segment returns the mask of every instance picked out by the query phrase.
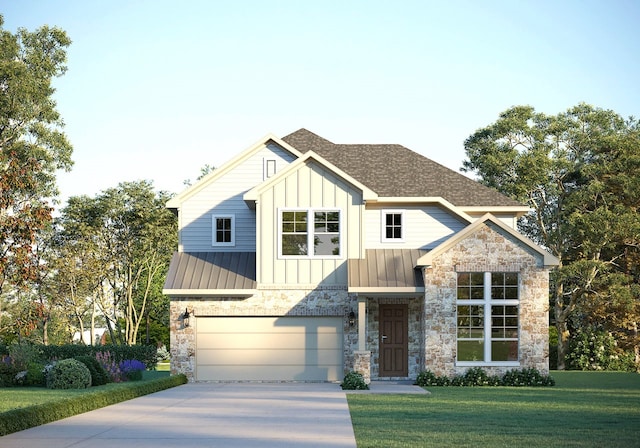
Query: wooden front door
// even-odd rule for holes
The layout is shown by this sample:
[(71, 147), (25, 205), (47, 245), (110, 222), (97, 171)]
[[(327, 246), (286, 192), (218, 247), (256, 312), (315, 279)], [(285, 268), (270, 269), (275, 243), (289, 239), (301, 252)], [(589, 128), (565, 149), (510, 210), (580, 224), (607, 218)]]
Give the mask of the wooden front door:
[(379, 339), (380, 354), (379, 373), (379, 377), (406, 377), (408, 374), (408, 305), (380, 305), (380, 313), (379, 320), (380, 324)]

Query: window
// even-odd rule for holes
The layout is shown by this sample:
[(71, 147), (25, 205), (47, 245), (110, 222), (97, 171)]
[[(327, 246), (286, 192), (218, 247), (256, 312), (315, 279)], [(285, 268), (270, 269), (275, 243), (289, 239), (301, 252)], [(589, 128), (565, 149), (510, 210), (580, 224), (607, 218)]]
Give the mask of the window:
[(235, 246), (235, 219), (234, 215), (215, 215), (212, 217), (213, 233), (213, 246)]
[(519, 293), (517, 273), (501, 272), (486, 273), (465, 272), (458, 273), (457, 284), (457, 359), (459, 363), (518, 363), (518, 352), (519, 310), (518, 301)]
[(336, 257), (341, 255), (340, 234), (340, 210), (318, 210), (305, 209), (301, 210), (284, 210), (280, 212), (280, 256), (309, 257)]
[(403, 237), (403, 230), (402, 226), (403, 222), (403, 211), (382, 210), (382, 242), (402, 241)]
[(263, 180), (265, 180), (275, 175), (276, 171), (276, 160), (274, 159), (264, 159), (263, 176)]

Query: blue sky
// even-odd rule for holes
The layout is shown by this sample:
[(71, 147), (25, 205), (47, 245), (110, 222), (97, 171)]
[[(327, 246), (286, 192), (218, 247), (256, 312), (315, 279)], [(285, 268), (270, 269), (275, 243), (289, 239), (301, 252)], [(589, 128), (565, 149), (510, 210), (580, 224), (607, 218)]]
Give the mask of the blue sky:
[(123, 181), (150, 179), (158, 189), (179, 193), (185, 179), (195, 179), (205, 164), (218, 166), (268, 133), (282, 136), (304, 127), (336, 143), (398, 143), (458, 171), (464, 158), (463, 141), (476, 130), (495, 121), (501, 112), (514, 105), (530, 104), (542, 112), (557, 114), (583, 101), (627, 116), (640, 116), (640, 2), (629, 0), (379, 1), (337, 0), (239, 1), (0, 0), (0, 9), (7, 31), (22, 27), (32, 30), (44, 24), (63, 28), (74, 42), (68, 52), (68, 73), (55, 81), (57, 106), (66, 123), (65, 130), (74, 147), (74, 171), (58, 175), (62, 199), (79, 194), (94, 195)]

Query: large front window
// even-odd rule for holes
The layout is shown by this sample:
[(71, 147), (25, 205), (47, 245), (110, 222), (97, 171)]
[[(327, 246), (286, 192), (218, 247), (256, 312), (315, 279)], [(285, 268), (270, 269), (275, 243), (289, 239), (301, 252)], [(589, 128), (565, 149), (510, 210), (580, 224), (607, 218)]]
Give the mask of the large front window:
[(518, 274), (511, 272), (462, 272), (457, 275), (457, 360), (462, 363), (518, 362), (518, 333), (519, 329), (518, 316), (518, 299), (519, 295)]
[(331, 257), (340, 256), (340, 210), (321, 210), (305, 209), (303, 210), (284, 210), (280, 212), (280, 255), (285, 256), (312, 257)]

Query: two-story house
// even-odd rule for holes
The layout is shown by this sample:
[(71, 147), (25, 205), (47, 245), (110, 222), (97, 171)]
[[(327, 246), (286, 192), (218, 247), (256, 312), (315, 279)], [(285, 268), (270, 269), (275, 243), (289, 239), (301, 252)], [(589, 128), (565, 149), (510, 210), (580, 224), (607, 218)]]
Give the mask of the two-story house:
[(471, 366), (482, 366), (494, 373), (527, 366), (548, 372), (548, 272), (559, 260), (516, 231), (516, 221), (528, 208), (458, 173), (440, 165), (400, 145), (335, 144), (302, 128), (283, 138), (268, 135), (169, 201), (168, 207), (177, 211), (179, 222), (179, 247), (171, 262), (164, 289), (170, 297), (171, 371), (185, 373), (191, 380), (340, 381), (348, 371), (357, 370), (368, 379), (412, 379), (427, 368), (440, 375), (461, 373)]

